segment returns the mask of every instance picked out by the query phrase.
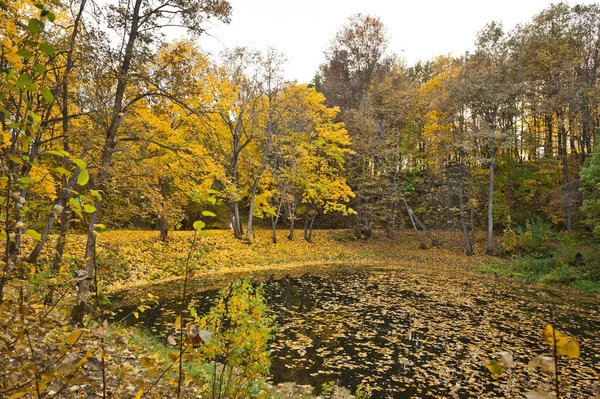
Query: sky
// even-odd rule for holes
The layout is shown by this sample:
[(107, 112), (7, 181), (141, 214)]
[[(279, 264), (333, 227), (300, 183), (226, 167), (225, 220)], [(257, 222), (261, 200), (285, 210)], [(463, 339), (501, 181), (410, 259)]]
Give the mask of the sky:
[[(359, 13), (379, 16), (386, 27), (390, 42), (389, 50), (402, 57), (409, 66), (420, 60), (430, 60), (438, 55), (449, 54), (459, 55), (474, 48), (475, 36), (487, 22), (500, 21), (508, 31), (517, 24), (526, 22), (553, 2), (546, 0), (343, 0), (230, 0), (233, 11), (230, 24), (213, 23), (206, 25), (208, 34), (198, 40), (204, 50), (217, 54), (225, 48), (237, 46), (246, 46), (261, 50), (270, 46), (285, 54), (287, 61), (285, 72), (286, 79), (306, 83), (312, 79), (320, 64), (324, 62), (324, 51), (339, 28), (345, 24), (350, 16)], [(594, 0), (568, 1), (570, 5), (595, 3)]]

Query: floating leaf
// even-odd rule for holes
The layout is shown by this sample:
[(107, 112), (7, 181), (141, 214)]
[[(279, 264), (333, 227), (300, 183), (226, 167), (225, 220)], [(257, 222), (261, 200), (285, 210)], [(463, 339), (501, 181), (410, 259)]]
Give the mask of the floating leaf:
[(540, 388), (538, 388), (533, 390), (526, 393), (525, 396), (528, 399), (556, 399), (556, 396), (547, 392)]
[(555, 362), (553, 357), (539, 355), (531, 359), (528, 364), (528, 367), (532, 369), (540, 366), (542, 372), (549, 373), (554, 373), (556, 369), (555, 366)]
[(495, 360), (492, 360), (486, 365), (487, 369), (491, 372), (493, 377), (497, 379), (498, 378), (500, 377), (505, 370), (505, 367), (502, 366), (499, 361)]

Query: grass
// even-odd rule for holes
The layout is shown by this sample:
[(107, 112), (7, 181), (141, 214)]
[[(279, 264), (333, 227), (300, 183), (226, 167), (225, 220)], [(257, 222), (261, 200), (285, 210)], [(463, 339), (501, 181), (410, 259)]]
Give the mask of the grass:
[(498, 259), (481, 265), (474, 268), (475, 272), (490, 274), (523, 281), (536, 282), (543, 285), (566, 286), (580, 290), (589, 292), (600, 293), (600, 281), (588, 278), (592, 275), (589, 267), (581, 266), (564, 265), (559, 265), (555, 258), (518, 257), (509, 259)]

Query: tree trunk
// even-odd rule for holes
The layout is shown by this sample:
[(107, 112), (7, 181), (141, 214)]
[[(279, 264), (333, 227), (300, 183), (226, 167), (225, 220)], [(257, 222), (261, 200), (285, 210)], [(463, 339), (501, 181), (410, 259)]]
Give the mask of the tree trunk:
[(289, 229), (289, 233), (287, 239), (291, 241), (293, 241), (294, 235), (294, 227), (295, 215), (290, 215), (289, 218), (289, 222), (290, 224)]
[[(143, 0), (135, 0), (130, 30), (123, 60), (120, 66), (118, 76), (112, 115), (106, 134), (98, 176), (97, 187), (105, 193), (105, 183), (108, 177), (116, 142), (116, 137), (121, 121), (124, 117), (123, 108), (123, 101), (134, 52), (134, 46), (139, 33), (140, 11)], [(74, 308), (71, 315), (71, 321), (75, 324), (82, 324), (89, 294), (90, 284), (95, 270), (96, 244), (94, 229), (96, 224), (100, 222), (102, 207), (102, 202), (95, 199), (96, 210), (90, 215), (88, 223), (86, 249), (85, 253), (87, 278), (80, 281), (77, 295), (79, 302)]]
[(275, 217), (271, 217), (272, 231), (272, 242), (273, 244), (277, 244), (277, 230), (276, 226), (277, 224), (277, 220)]
[(460, 217), (461, 229), (462, 229), (465, 241), (465, 252), (467, 256), (473, 256), (473, 251), (471, 241), (468, 233), (466, 224), (465, 219), (465, 196), (464, 173), (464, 167), (461, 163), (460, 182), (460, 190), (459, 201)]
[(426, 248), (421, 238), (414, 218), (414, 214), (412, 210), (408, 204), (405, 198), (403, 196), (403, 200), (406, 208), (413, 227), (417, 239), (420, 247), (421, 249), (425, 249)]
[(54, 209), (47, 218), (47, 221), (42, 231), (40, 241), (37, 242), (36, 245), (28, 257), (27, 260), (29, 263), (36, 264), (39, 257), (48, 239), (51, 230), (54, 224), (55, 220), (55, 214)]
[(494, 165), (495, 151), (493, 148), (490, 152), (489, 169), (489, 178), (488, 201), (488, 230), (487, 245), (486, 252), (491, 255), (493, 252), (493, 205), (494, 183)]
[(310, 223), (308, 236), (308, 240), (307, 241), (312, 243), (312, 237), (314, 222), (317, 216), (317, 213), (315, 213), (312, 217)]
[(361, 239), (362, 233), (362, 199), (358, 194), (357, 197), (357, 210), (356, 208), (357, 214), (356, 218), (355, 235), (357, 240)]
[(562, 144), (562, 152), (563, 186), (563, 200), (565, 212), (565, 221), (566, 227), (569, 232), (572, 230), (571, 213), (571, 195), (569, 185), (568, 165), (567, 144), (567, 132), (564, 126), (562, 124), (560, 129)]
[(160, 240), (163, 242), (167, 242), (168, 238), (168, 226), (166, 218), (166, 217), (162, 214), (158, 216), (157, 221), (157, 226), (160, 232)]

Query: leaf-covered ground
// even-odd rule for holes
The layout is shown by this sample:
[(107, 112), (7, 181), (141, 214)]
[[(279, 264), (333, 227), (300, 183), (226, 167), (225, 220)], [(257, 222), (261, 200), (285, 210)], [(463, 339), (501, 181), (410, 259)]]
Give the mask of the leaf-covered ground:
[[(527, 368), (527, 362), (536, 355), (549, 354), (549, 349), (540, 336), (549, 319), (549, 307), (555, 309), (557, 329), (577, 337), (581, 346), (581, 359), (560, 359), (563, 398), (590, 398), (600, 381), (600, 315), (598, 311), (598, 296), (567, 290), (554, 290), (471, 273), (470, 268), (482, 258), (467, 258), (452, 249), (418, 250), (408, 234), (404, 243), (340, 243), (323, 231), (316, 244), (298, 243), (247, 245), (242, 256), (255, 257), (225, 273), (205, 270), (194, 278), (195, 298), (202, 308), (215, 293), (199, 293), (252, 271), (256, 280), (266, 281), (271, 305), (277, 316), (279, 331), (272, 344), (273, 378), (275, 382), (292, 381), (311, 384), (316, 387), (331, 380), (354, 389), (361, 382), (372, 386), (375, 398), (471, 398), (522, 397), (529, 390), (552, 382), (550, 375)], [(156, 334), (161, 335), (160, 322), (171, 323), (178, 305), (170, 296), (178, 292), (179, 282), (175, 280), (152, 285), (138, 285), (138, 293), (152, 291), (161, 297), (161, 308), (147, 314)], [(486, 363), (501, 351), (510, 351), (516, 364), (496, 380), (486, 368)], [(134, 303), (137, 295), (131, 288), (122, 296), (123, 304)]]

